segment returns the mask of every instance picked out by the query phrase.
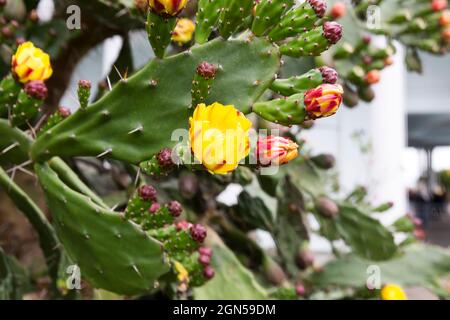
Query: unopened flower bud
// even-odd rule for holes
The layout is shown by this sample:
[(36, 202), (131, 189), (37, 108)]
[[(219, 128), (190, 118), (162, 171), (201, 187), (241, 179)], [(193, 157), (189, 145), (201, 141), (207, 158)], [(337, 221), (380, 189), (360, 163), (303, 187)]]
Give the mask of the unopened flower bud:
[(206, 255), (201, 255), (198, 260), (200, 264), (201, 264), (206, 267), (210, 265), (211, 261), (211, 257)]
[(444, 41), (449, 42), (450, 42), (450, 28), (448, 28), (442, 32), (442, 37)]
[(317, 16), (317, 17), (321, 18), (324, 17), (325, 14), (327, 9), (327, 5), (325, 1), (323, 0), (308, 0), (308, 2), (314, 10)]
[(304, 297), (306, 292), (306, 290), (303, 284), (298, 284), (295, 286), (295, 290), (298, 297)]
[(28, 96), (40, 100), (45, 100), (47, 97), (48, 91), (47, 87), (43, 81), (37, 80), (33, 80), (35, 81), (30, 81), (25, 84), (24, 89)]
[(178, 201), (171, 201), (167, 206), (170, 213), (174, 218), (178, 217), (182, 214), (183, 210), (182, 206), (181, 205)]
[(149, 209), (149, 211), (150, 213), (155, 214), (160, 208), (161, 207), (159, 203), (153, 202)]
[(441, 17), (440, 15), (439, 22), (440, 26), (445, 27), (450, 26), (450, 12), (449, 10), (445, 10), (444, 12), (443, 10)]
[(190, 229), (190, 233), (192, 238), (196, 241), (200, 243), (203, 243), (207, 235), (207, 231), (205, 227), (199, 224), (194, 224)]
[(319, 214), (326, 218), (335, 218), (339, 213), (339, 208), (337, 204), (332, 200), (327, 197), (323, 196), (321, 197), (315, 201), (315, 207)]
[(343, 89), (341, 85), (333, 84), (322, 84), (316, 88), (306, 91), (304, 98), (305, 108), (307, 112), (310, 119), (314, 119), (332, 116), (336, 113), (340, 106), (342, 102)]
[(342, 2), (336, 2), (332, 7), (331, 11), (331, 15), (334, 19), (338, 19), (346, 15), (347, 11), (346, 4)]
[(172, 150), (168, 148), (163, 148), (157, 155), (157, 160), (159, 165), (164, 168), (170, 168), (174, 166), (174, 163), (172, 159)]
[(298, 150), (299, 146), (294, 142), (287, 138), (276, 136), (268, 136), (270, 137), (260, 138), (257, 143), (257, 150), (256, 148), (258, 164), (262, 166), (281, 165), (285, 164), (294, 159), (298, 156)]
[(321, 169), (328, 170), (334, 167), (336, 162), (336, 160), (334, 156), (330, 154), (321, 154), (316, 156), (315, 156), (310, 159), (313, 163)]
[(330, 44), (336, 44), (342, 38), (343, 30), (342, 25), (336, 22), (332, 21), (328, 21), (324, 23), (323, 28), (323, 34)]
[(331, 84), (335, 84), (337, 82), (338, 78), (338, 73), (335, 69), (325, 66), (321, 67), (319, 69), (322, 75), (323, 81), (325, 83)]
[(435, 12), (441, 11), (444, 10), (447, 6), (447, 0), (432, 0), (431, 5), (432, 10)]
[(296, 262), (299, 269), (304, 270), (314, 265), (314, 261), (315, 259), (313, 254), (310, 250), (306, 248), (302, 248), (298, 253), (296, 258)]
[(177, 231), (187, 230), (191, 229), (192, 225), (192, 224), (185, 220), (181, 220), (183, 221), (180, 221), (176, 223), (176, 227)]
[(375, 69), (368, 72), (365, 77), (365, 82), (370, 85), (372, 85), (377, 83), (380, 81), (381, 77), (380, 71)]
[(138, 193), (140, 197), (142, 200), (156, 202), (157, 200), (157, 193), (156, 189), (152, 186), (148, 185), (144, 185), (139, 188)]
[(204, 61), (205, 62), (200, 63), (197, 68), (197, 74), (208, 80), (209, 79), (211, 79), (215, 77), (217, 70), (216, 66), (208, 62)]
[(58, 109), (58, 113), (64, 118), (70, 117), (71, 113), (70, 109), (69, 109), (65, 107), (59, 107)]
[(212, 257), (213, 253), (212, 249), (208, 247), (200, 247), (198, 250), (198, 251), (200, 254), (201, 255)]
[(215, 276), (215, 272), (213, 268), (209, 266), (208, 266), (204, 269), (203, 274), (203, 275), (207, 280), (211, 280)]

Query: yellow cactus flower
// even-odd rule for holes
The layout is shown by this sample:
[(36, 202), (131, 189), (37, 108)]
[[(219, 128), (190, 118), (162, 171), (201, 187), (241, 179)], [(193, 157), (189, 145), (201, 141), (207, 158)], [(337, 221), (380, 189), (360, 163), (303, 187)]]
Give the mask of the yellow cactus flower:
[(11, 63), (13, 73), (22, 84), (34, 80), (46, 81), (51, 76), (53, 72), (50, 61), (49, 55), (40, 49), (35, 47), (32, 42), (25, 42), (19, 46), (15, 54), (13, 55)]
[(407, 297), (405, 293), (401, 287), (397, 285), (393, 284), (387, 284), (382, 288), (381, 292), (381, 296), (382, 300), (407, 300)]
[(189, 19), (184, 18), (178, 20), (175, 30), (173, 32), (172, 36), (172, 40), (179, 43), (179, 44), (188, 43), (192, 38), (193, 34), (195, 30), (195, 25), (193, 21)]
[(156, 14), (162, 15), (177, 16), (184, 8), (187, 4), (189, 0), (149, 0), (149, 5), (153, 12), (158, 13)]
[(209, 106), (200, 103), (195, 110), (193, 115), (190, 119), (190, 140), (191, 148), (195, 157), (212, 173), (217, 174), (226, 174), (236, 169), (241, 160), (248, 156), (250, 151), (249, 136), (248, 132), (252, 124), (245, 116), (232, 105), (225, 106), (217, 102)]
[(177, 278), (180, 283), (187, 283), (189, 280), (189, 274), (185, 267), (180, 263), (179, 262), (175, 262), (174, 265), (175, 272), (177, 273)]

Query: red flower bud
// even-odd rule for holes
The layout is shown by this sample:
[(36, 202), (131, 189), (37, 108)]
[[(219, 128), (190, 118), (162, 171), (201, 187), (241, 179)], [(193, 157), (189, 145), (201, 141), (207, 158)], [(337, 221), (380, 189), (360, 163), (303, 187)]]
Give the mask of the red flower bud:
[(435, 12), (441, 11), (444, 10), (447, 6), (447, 0), (432, 0), (431, 5), (432, 10)]
[(149, 211), (150, 213), (155, 214), (160, 208), (161, 207), (160, 204), (159, 204), (155, 202), (150, 206)]
[(341, 85), (333, 84), (323, 84), (314, 89), (306, 91), (304, 96), (304, 100), (305, 108), (308, 114), (309, 118), (314, 119), (331, 116), (335, 114), (339, 108), (342, 102), (343, 89)]
[(45, 100), (47, 96), (48, 92), (48, 90), (44, 82), (39, 80), (33, 80), (35, 81), (30, 81), (25, 84), (24, 89), (28, 96), (40, 100)]
[(208, 280), (212, 279), (213, 277), (214, 279), (215, 273), (215, 272), (213, 268), (209, 266), (205, 268), (203, 272), (203, 276)]
[(200, 254), (201, 255), (212, 257), (213, 253), (212, 249), (208, 247), (200, 247), (198, 250), (198, 251)]
[(303, 284), (298, 284), (295, 286), (295, 290), (298, 297), (303, 297), (305, 295), (306, 291), (306, 290)]
[(65, 107), (59, 107), (58, 110), (59, 114), (64, 118), (70, 117), (71, 113), (70, 109), (69, 109)]
[(172, 159), (172, 150), (168, 148), (163, 148), (157, 155), (157, 160), (159, 165), (164, 168), (170, 168), (175, 165)]
[(331, 11), (331, 15), (334, 19), (338, 19), (346, 15), (347, 11), (346, 4), (342, 2), (336, 2), (332, 7)]
[(211, 261), (211, 257), (206, 255), (201, 255), (198, 260), (200, 264), (201, 264), (206, 267), (210, 265)]
[(171, 201), (168, 205), (168, 209), (170, 213), (173, 217), (178, 217), (182, 214), (183, 210), (182, 206), (181, 205), (178, 201)]
[(148, 185), (143, 185), (145, 186), (140, 187), (138, 191), (138, 193), (140, 197), (142, 200), (156, 202), (157, 200), (157, 193), (156, 189), (152, 186)]
[(325, 66), (321, 67), (319, 69), (322, 75), (323, 81), (325, 83), (334, 84), (337, 82), (338, 78), (338, 74), (336, 70), (332, 68)]
[(368, 72), (365, 77), (365, 82), (370, 85), (371, 85), (375, 84), (379, 82), (381, 78), (381, 74), (380, 74), (379, 70), (372, 70)]
[(203, 243), (207, 235), (207, 231), (205, 227), (199, 224), (194, 224), (190, 229), (190, 233), (192, 238), (196, 241), (200, 243)]
[(321, 0), (308, 0), (308, 2), (314, 10), (316, 14), (319, 18), (322, 18), (325, 14), (327, 9), (327, 5), (325, 1)]
[(177, 232), (178, 231), (187, 230), (191, 229), (192, 225), (192, 224), (185, 220), (181, 220), (183, 221), (179, 221), (176, 225)]
[(91, 82), (88, 80), (80, 80), (78, 83), (79, 87), (86, 89), (91, 89)]
[(299, 146), (290, 139), (277, 136), (271, 136), (258, 140), (256, 149), (258, 163), (262, 166), (281, 165), (285, 164), (294, 159), (298, 156), (298, 150)]
[(324, 23), (323, 28), (323, 34), (330, 44), (336, 44), (342, 37), (343, 32), (343, 28), (342, 25), (336, 22), (333, 21), (329, 22), (329, 21)]
[(203, 61), (205, 62), (200, 63), (197, 68), (197, 74), (198, 74), (207, 80), (214, 78), (216, 74), (217, 69), (216, 68), (213, 64), (208, 63), (210, 62)]
[(368, 45), (369, 44), (371, 43), (371, 36), (366, 34), (367, 35), (362, 36), (364, 37), (362, 38), (364, 43)]

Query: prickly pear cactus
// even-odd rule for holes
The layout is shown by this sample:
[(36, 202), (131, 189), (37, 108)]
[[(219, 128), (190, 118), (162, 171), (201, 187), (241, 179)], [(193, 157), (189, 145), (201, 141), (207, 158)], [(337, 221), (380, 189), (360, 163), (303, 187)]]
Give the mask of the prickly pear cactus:
[[(187, 128), (189, 115), (196, 106), (192, 104), (192, 84), (197, 67), (205, 61), (218, 67), (216, 75), (209, 85), (209, 95), (203, 98), (207, 104), (215, 102), (233, 105), (246, 114), (252, 112), (256, 101), (272, 86), (281, 65), (282, 55), (298, 57), (320, 54), (338, 41), (342, 34), (342, 27), (334, 22), (324, 22), (320, 19), (324, 14), (324, 2), (309, 0), (299, 7), (293, 7), (289, 1), (280, 7), (280, 2), (264, 1), (256, 4), (256, 16), (252, 16), (254, 1), (199, 1), (196, 44), (186, 51), (176, 55), (154, 60), (132, 77), (122, 79), (109, 94), (96, 103), (76, 113), (38, 138), (32, 149), (32, 159), (39, 161), (47, 160), (53, 156), (105, 156), (136, 164), (148, 160), (162, 148), (175, 146), (175, 141), (171, 141), (171, 135), (177, 129)], [(271, 110), (256, 113), (274, 122), (291, 124), (303, 122), (306, 118), (303, 104), (304, 96), (288, 98), (300, 102), (273, 116)], [(154, 19), (160, 13), (151, 7), (148, 15), (154, 18), (150, 23), (152, 30), (148, 30), (151, 39), (162, 39), (167, 37), (167, 30), (160, 29), (157, 25), (172, 26), (163, 20), (171, 21), (179, 11), (166, 12), (162, 20)], [(268, 39), (252, 34), (253, 29), (272, 29), (278, 36)], [(286, 20), (294, 17), (297, 24), (294, 32), (288, 23), (277, 23), (280, 15)], [(317, 77), (308, 81), (306, 76), (304, 87), (311, 88), (321, 83)], [(222, 37), (211, 41), (205, 41), (216, 27)], [(157, 55), (162, 58), (165, 46), (161, 47), (153, 40), (152, 44), (157, 51)], [(256, 20), (265, 20), (263, 28)], [(238, 32), (240, 37), (227, 39)]]

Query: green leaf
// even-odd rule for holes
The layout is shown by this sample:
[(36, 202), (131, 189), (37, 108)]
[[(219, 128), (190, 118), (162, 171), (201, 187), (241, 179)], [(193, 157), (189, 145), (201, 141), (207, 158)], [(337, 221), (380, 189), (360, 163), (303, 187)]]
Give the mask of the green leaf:
[(68, 255), (74, 263), (80, 267), (81, 276), (86, 278), (95, 287), (122, 294), (140, 294), (152, 291), (155, 283), (160, 277), (168, 272), (169, 268), (164, 258), (160, 243), (154, 239), (150, 237), (137, 226), (126, 220), (119, 214), (94, 203), (91, 199), (66, 185), (54, 171), (47, 165), (36, 164), (35, 169), (46, 195), (48, 205), (53, 215), (56, 232)]

